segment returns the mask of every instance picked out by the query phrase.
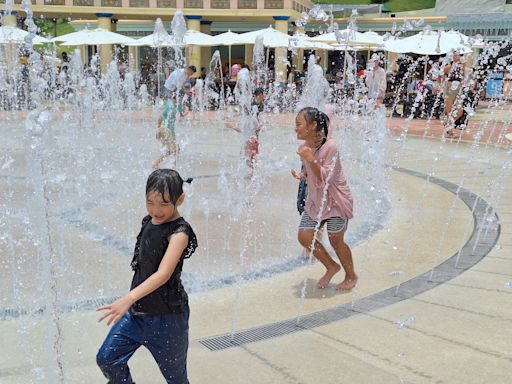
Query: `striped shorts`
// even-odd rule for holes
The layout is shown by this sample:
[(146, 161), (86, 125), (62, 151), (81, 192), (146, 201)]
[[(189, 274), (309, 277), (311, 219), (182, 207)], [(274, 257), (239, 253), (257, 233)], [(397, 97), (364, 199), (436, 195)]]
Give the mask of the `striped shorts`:
[[(321, 221), (319, 228), (323, 227), (326, 222), (327, 224), (327, 229), (328, 233), (337, 233), (346, 230), (348, 225), (348, 219), (340, 217), (334, 217), (326, 219)], [(299, 225), (299, 229), (310, 230), (314, 230), (317, 224), (317, 222), (310, 217), (306, 211), (304, 211), (301, 216), (300, 224)]]

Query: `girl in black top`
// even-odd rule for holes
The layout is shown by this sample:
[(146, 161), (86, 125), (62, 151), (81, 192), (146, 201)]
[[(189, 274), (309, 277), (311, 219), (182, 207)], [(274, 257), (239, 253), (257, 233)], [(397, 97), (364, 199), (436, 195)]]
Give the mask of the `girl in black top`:
[(127, 384), (133, 383), (127, 363), (137, 348), (143, 345), (150, 350), (167, 382), (183, 384), (188, 383), (186, 364), (188, 345), (188, 321), (189, 315), (188, 298), (181, 281), (181, 275), (184, 259), (190, 257), (197, 247), (196, 237), (191, 227), (179, 214), (178, 207), (184, 201), (183, 180), (176, 171), (168, 169), (158, 169), (149, 176), (146, 187), (146, 207), (148, 214), (142, 221), (142, 227), (137, 239), (133, 259), (131, 265), (134, 272), (130, 291), (112, 304), (100, 307), (97, 311), (107, 311), (98, 320), (108, 319), (107, 325), (114, 324), (97, 355), (97, 363), (110, 384), (122, 383)]

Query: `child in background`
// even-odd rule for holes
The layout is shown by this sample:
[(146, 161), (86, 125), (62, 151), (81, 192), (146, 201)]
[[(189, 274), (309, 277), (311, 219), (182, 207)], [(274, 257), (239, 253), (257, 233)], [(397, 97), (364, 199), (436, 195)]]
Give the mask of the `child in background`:
[(184, 110), (183, 106), (178, 104), (174, 93), (166, 102), (161, 115), (158, 120), (158, 131), (156, 135), (157, 140), (159, 140), (163, 146), (161, 155), (151, 163), (154, 170), (158, 169), (163, 160), (169, 156), (175, 154), (175, 166), (177, 162), (179, 148), (176, 143), (175, 126), (177, 115), (184, 116)]
[[(299, 180), (306, 177), (308, 192), (304, 209), (299, 226), (298, 239), (301, 245), (309, 249), (313, 248), (313, 254), (326, 268), (326, 272), (317, 283), (317, 287), (321, 289), (325, 288), (334, 276), (342, 268), (328, 254), (318, 237), (318, 231), (326, 224), (329, 240), (345, 272), (345, 279), (335, 287), (338, 291), (349, 291), (356, 286), (358, 278), (355, 272), (350, 248), (344, 241), (344, 234), (347, 228), (348, 222), (353, 216), (353, 202), (350, 190), (342, 169), (338, 151), (334, 140), (328, 137), (329, 118), (326, 114), (313, 107), (305, 107), (297, 113), (295, 129), (298, 139), (306, 142), (299, 147), (297, 152), (301, 159), (303, 171), (299, 172), (292, 170), (292, 176)], [(314, 238), (316, 229), (317, 237)]]
[(188, 346), (188, 327), (189, 313), (188, 298), (181, 281), (181, 274), (184, 260), (190, 257), (197, 247), (196, 237), (189, 223), (181, 217), (178, 208), (184, 201), (183, 181), (178, 172), (168, 169), (155, 170), (149, 177), (146, 186), (146, 207), (148, 214), (142, 221), (142, 227), (138, 236), (131, 265), (134, 272), (130, 291), (112, 304), (100, 307), (96, 311), (107, 311), (97, 321), (108, 319), (107, 325), (113, 326), (97, 354), (97, 363), (110, 384), (133, 384), (127, 361), (140, 346), (144, 346), (150, 350), (167, 382), (175, 384), (188, 384), (186, 363)]

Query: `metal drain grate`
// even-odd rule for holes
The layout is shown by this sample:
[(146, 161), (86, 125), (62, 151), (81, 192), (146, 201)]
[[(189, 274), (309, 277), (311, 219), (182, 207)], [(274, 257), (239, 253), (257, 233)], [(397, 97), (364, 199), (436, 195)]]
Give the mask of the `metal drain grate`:
[[(242, 331), (202, 339), (197, 341), (211, 351), (218, 351), (254, 342), (261, 341), (325, 325), (362, 313), (367, 313), (415, 296), (450, 280), (476, 264), (491, 251), (497, 242), (501, 228), (498, 217), (493, 208), (484, 200), (477, 195), (468, 190), (450, 182), (415, 171), (402, 168), (394, 168), (394, 170), (409, 174), (426, 180), (441, 187), (458, 196), (473, 212), (474, 225), (472, 234), (459, 253), (454, 254), (448, 259), (434, 268), (434, 276), (430, 279), (431, 271), (426, 272), (401, 284), (399, 294), (396, 296), (396, 287), (387, 289), (357, 301), (353, 307), (349, 304), (335, 307), (301, 317), (298, 321), (294, 319), (268, 324)], [(491, 216), (487, 216), (489, 212), (493, 212)]]

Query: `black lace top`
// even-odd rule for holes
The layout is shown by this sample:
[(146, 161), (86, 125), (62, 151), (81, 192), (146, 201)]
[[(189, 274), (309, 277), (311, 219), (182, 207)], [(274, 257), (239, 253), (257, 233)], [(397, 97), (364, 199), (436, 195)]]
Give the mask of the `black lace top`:
[(133, 311), (148, 314), (182, 313), (188, 303), (188, 298), (181, 281), (181, 275), (184, 259), (189, 258), (197, 247), (196, 235), (188, 222), (181, 217), (173, 221), (158, 225), (152, 224), (150, 215), (143, 218), (141, 231), (138, 236), (131, 265), (135, 273), (132, 280), (131, 289), (135, 288), (157, 271), (169, 244), (169, 238), (173, 233), (185, 232), (188, 236), (188, 243), (170, 279), (163, 285), (138, 301), (132, 307)]

